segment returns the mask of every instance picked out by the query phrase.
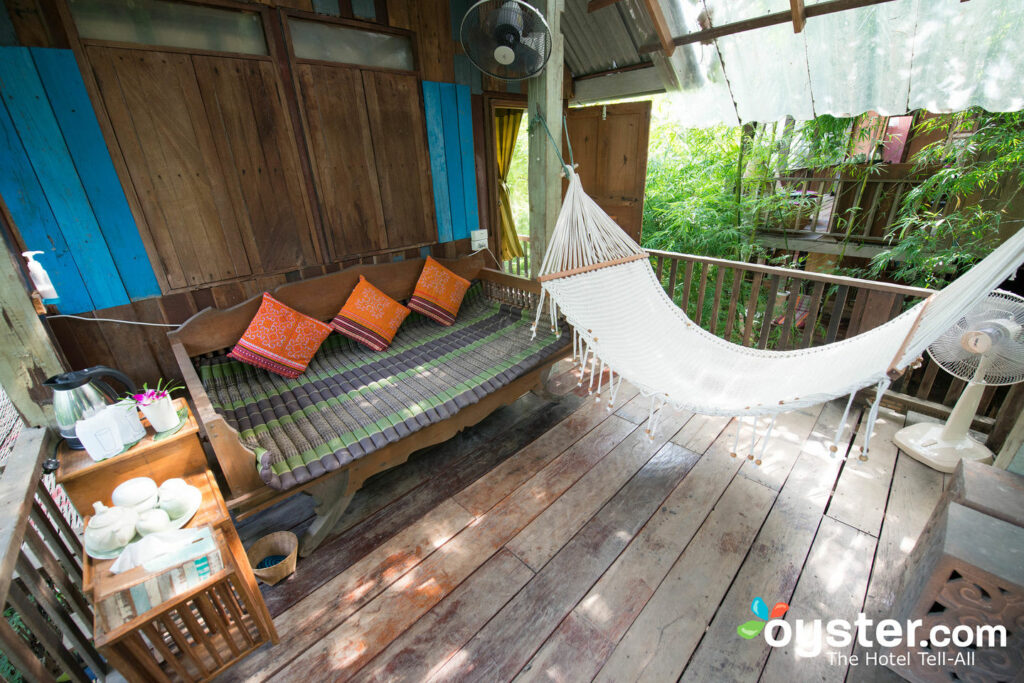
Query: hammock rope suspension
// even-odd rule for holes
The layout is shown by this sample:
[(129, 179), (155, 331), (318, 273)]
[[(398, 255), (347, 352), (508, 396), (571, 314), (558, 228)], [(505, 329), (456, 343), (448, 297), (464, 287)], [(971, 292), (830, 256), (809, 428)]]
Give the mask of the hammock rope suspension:
[[(574, 357), (580, 357), (580, 387), (590, 362), (590, 391), (605, 369), (636, 387), (650, 402), (647, 430), (651, 437), (657, 424), (656, 414), (666, 405), (700, 414), (740, 417), (733, 451), (737, 453), (743, 416), (752, 416), (750, 459), (754, 459), (758, 416), (772, 417), (758, 460), (762, 460), (777, 414), (849, 396), (836, 437), (829, 449), (834, 458), (843, 435), (855, 393), (873, 385), (877, 391), (868, 414), (861, 458), (866, 460), (882, 397), (892, 380), (914, 363), (929, 345), (1024, 262), (1024, 229), (1011, 237), (978, 264), (942, 290), (883, 325), (841, 341), (801, 350), (775, 351), (748, 348), (714, 336), (692, 322), (669, 297), (652, 269), (648, 255), (583, 191), (579, 177), (566, 165), (569, 186), (537, 277), (542, 286), (534, 333), (547, 298), (553, 328), (557, 328), (559, 312), (574, 329)], [(610, 386), (609, 411), (618, 391)]]

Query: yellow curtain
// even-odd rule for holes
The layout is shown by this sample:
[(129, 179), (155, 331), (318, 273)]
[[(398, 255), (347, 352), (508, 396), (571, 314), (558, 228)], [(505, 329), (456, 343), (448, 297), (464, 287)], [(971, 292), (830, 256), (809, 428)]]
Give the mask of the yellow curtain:
[(501, 257), (502, 261), (525, 256), (524, 252), (516, 231), (515, 222), (512, 213), (507, 183), (507, 179), (523, 114), (523, 110), (511, 109), (498, 109), (495, 116), (497, 149), (499, 217), (501, 232)]

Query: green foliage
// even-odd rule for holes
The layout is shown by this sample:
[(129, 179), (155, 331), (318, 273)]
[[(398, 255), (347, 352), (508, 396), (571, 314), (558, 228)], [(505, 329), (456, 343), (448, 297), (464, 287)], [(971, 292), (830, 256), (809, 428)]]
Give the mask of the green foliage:
[(672, 121), (656, 121), (652, 127), (648, 161), (643, 222), (643, 243), (649, 248), (743, 260), (749, 258), (754, 251), (749, 227), (736, 219), (740, 207), (736, 191), (739, 171), (740, 129), (719, 126), (703, 129), (679, 129)]
[(523, 115), (507, 180), (513, 216), (517, 233), (521, 235), (529, 235), (529, 222), (528, 153), (529, 144), (528, 137), (528, 116)]
[(970, 267), (990, 252), (996, 245), (1001, 229), (1019, 221), (1019, 197), (1024, 179), (1024, 113), (994, 114), (975, 108), (954, 116), (928, 119), (918, 126), (917, 134), (941, 134), (941, 139), (923, 148), (913, 159), (919, 169), (937, 168), (925, 181), (906, 194), (889, 234), (892, 247), (873, 259), (867, 274), (876, 278), (887, 271), (900, 280), (915, 285), (934, 286)]

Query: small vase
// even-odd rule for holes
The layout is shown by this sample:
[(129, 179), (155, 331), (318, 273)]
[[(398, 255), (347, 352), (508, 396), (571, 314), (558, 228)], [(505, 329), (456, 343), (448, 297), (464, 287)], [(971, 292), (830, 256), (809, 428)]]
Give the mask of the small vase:
[(156, 432), (162, 432), (170, 430), (177, 426), (180, 421), (173, 403), (169, 396), (165, 396), (148, 405), (143, 405), (139, 407)]

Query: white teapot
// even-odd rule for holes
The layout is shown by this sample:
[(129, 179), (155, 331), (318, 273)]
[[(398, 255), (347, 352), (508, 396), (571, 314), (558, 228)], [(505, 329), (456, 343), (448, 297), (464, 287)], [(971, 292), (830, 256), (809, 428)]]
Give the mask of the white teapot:
[(85, 531), (85, 542), (89, 549), (101, 553), (107, 553), (120, 549), (129, 543), (135, 534), (138, 515), (133, 509), (121, 507), (106, 507), (100, 502), (94, 502), (94, 515)]

